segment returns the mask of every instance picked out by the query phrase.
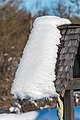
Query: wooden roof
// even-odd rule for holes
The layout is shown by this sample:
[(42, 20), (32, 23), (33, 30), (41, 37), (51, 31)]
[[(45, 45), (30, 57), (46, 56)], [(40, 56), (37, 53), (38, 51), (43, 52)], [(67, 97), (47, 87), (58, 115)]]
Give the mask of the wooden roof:
[(55, 73), (56, 71), (56, 78), (55, 85), (58, 93), (59, 92), (64, 92), (66, 88), (67, 84), (68, 86), (68, 81), (70, 81), (71, 80), (73, 76), (72, 71), (72, 69), (74, 65), (75, 57), (77, 53), (78, 48), (80, 40), (80, 24), (72, 24), (70, 25), (63, 25), (58, 27), (58, 28), (61, 32), (62, 37), (61, 37), (60, 41), (60, 45), (58, 47), (57, 59)]
[[(56, 74), (56, 78), (55, 85), (58, 93), (59, 92), (64, 92), (68, 83), (69, 80), (70, 82), (71, 76), (71, 70), (73, 69), (71, 69), (74, 65), (75, 56), (76, 56), (79, 44), (80, 36), (80, 25), (78, 24), (73, 24), (69, 25), (64, 25), (57, 27), (60, 29), (62, 36), (60, 40), (60, 45), (58, 47), (57, 59), (56, 66), (56, 70), (55, 68)], [(38, 101), (32, 101), (32, 102), (28, 100), (17, 101), (20, 103), (22, 110), (22, 112), (28, 111), (41, 109), (45, 109), (54, 108), (56, 106), (57, 102), (57, 98), (56, 98), (47, 99), (49, 98)]]

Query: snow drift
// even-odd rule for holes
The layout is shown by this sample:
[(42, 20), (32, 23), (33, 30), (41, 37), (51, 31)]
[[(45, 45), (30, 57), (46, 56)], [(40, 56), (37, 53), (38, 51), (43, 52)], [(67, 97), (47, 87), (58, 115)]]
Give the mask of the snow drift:
[(25, 113), (17, 114), (1, 114), (0, 116), (0, 120), (36, 120), (36, 119), (38, 116), (38, 112), (34, 111), (32, 112)]
[(13, 96), (16, 98), (25, 99), (23, 98), (28, 99), (30, 98), (31, 100), (40, 99), (47, 97), (53, 97), (58, 95), (56, 92), (55, 87), (53, 82), (55, 79), (55, 66), (57, 54), (57, 49), (58, 49), (57, 45), (61, 42), (59, 40), (61, 37), (60, 32), (57, 27), (58, 26), (64, 24), (70, 24), (70, 22), (69, 20), (58, 17), (52, 16), (42, 16), (44, 17), (40, 17), (35, 20), (33, 26), (31, 33), (29, 37), (28, 43), (26, 45), (24, 49), (22, 57), (20, 61), (20, 63), (16, 72), (15, 78), (13, 83), (12, 86), (11, 93), (15, 95)]

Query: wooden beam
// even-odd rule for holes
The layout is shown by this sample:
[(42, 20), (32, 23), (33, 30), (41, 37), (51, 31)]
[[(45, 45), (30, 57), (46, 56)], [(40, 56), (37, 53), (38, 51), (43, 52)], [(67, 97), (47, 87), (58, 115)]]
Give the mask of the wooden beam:
[(68, 90), (65, 92), (64, 101), (64, 120), (74, 120), (74, 101), (73, 90)]
[(80, 28), (80, 24), (66, 24), (58, 26), (58, 29), (62, 30), (63, 29), (71, 29), (76, 28)]
[(69, 81), (68, 84), (67, 88), (65, 89), (68, 90), (75, 90), (80, 89), (80, 78), (74, 78), (74, 79)]

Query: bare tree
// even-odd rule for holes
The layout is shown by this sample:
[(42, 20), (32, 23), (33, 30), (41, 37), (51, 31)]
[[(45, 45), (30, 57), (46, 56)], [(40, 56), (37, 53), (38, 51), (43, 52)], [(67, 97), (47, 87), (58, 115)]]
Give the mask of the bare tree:
[[(74, 0), (76, 1), (72, 0), (68, 0), (67, 2), (63, 0), (58, 0), (56, 5), (55, 10), (53, 6), (53, 11), (56, 16), (58, 16), (68, 18), (77, 18), (75, 17), (79, 18), (80, 16), (80, 0)], [(65, 3), (64, 4), (64, 2), (65, 2)], [(74, 9), (73, 10), (73, 8), (74, 8)]]
[(65, 17), (67, 17), (66, 10), (66, 6), (64, 6), (62, 0), (59, 2), (59, 0), (55, 9), (55, 12), (56, 16)]
[(23, 0), (0, 0), (0, 8), (4, 7), (5, 5), (9, 5), (10, 3), (11, 6), (18, 7), (19, 5), (22, 1)]

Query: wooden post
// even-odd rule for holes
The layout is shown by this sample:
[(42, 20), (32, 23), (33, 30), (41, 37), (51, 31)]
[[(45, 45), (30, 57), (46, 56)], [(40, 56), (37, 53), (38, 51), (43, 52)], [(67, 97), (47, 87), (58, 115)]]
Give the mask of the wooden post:
[(64, 120), (74, 120), (74, 101), (73, 90), (68, 90), (65, 92), (64, 101)]

